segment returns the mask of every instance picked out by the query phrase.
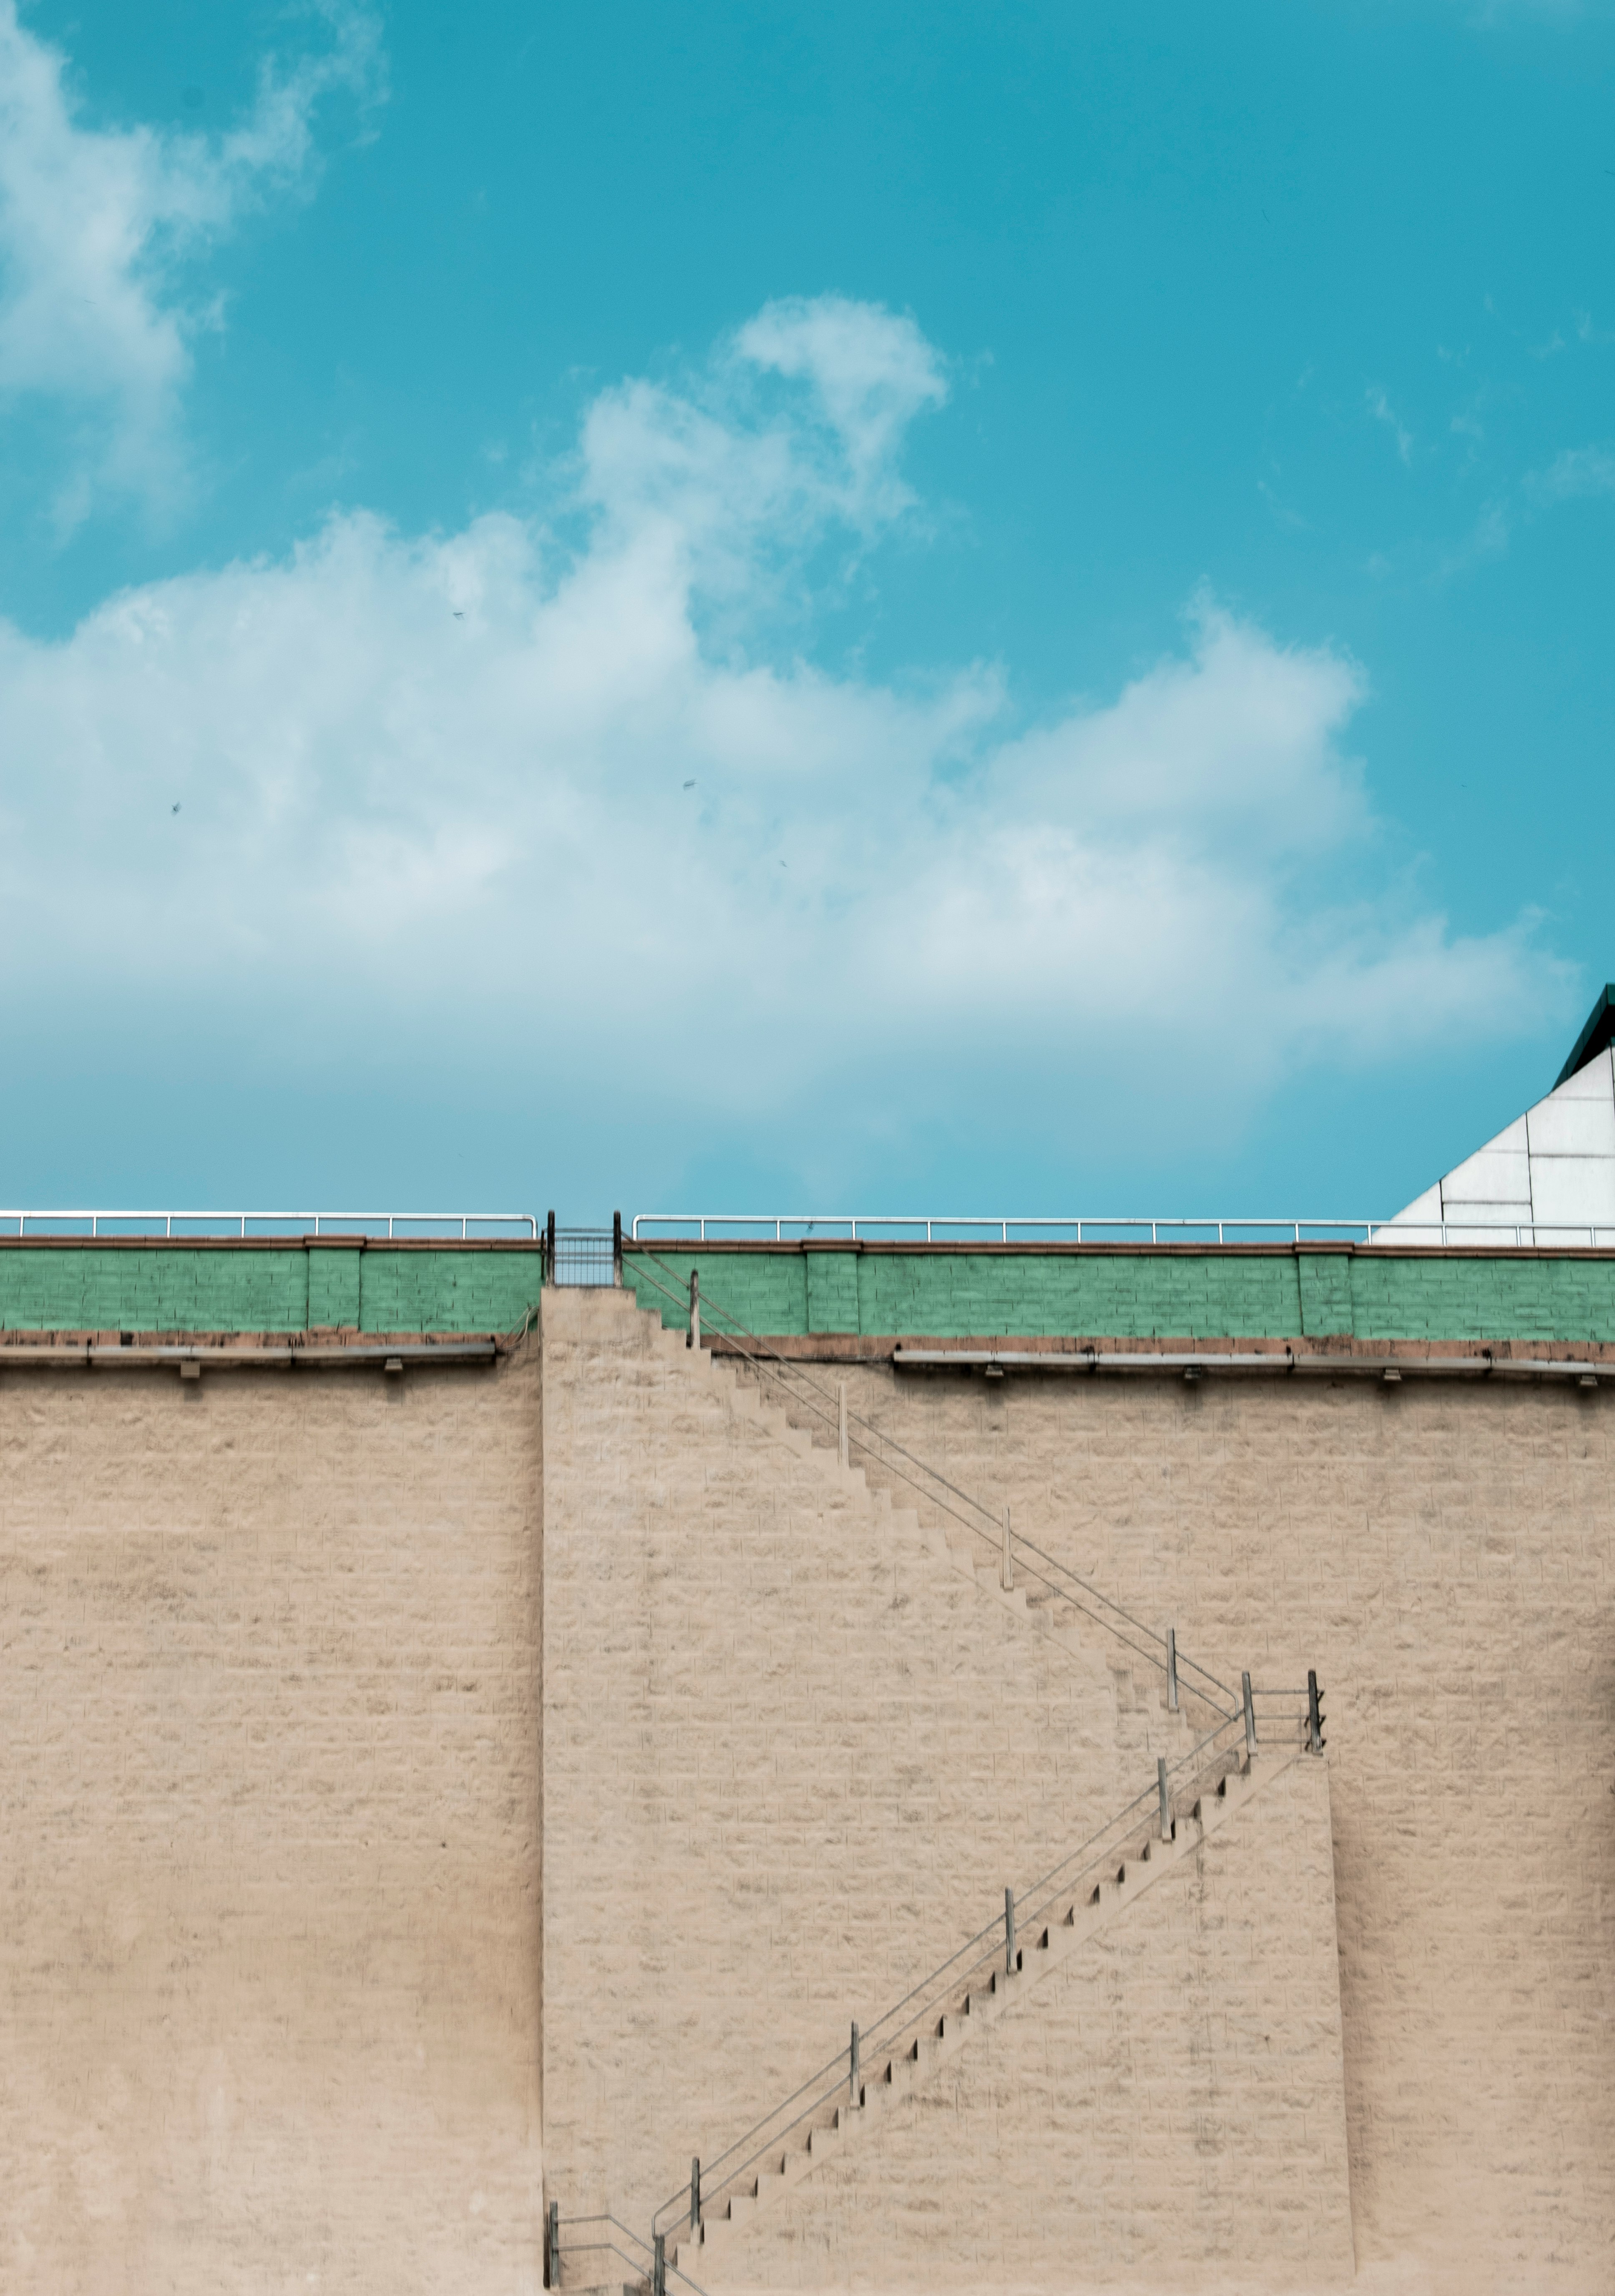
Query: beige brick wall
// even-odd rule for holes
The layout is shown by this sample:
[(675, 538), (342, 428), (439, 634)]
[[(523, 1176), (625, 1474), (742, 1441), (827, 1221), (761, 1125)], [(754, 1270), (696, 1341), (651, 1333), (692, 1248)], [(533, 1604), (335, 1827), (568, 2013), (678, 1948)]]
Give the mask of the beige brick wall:
[(281, 2291), (526, 2292), (538, 2285), (541, 2167), (537, 2101), (538, 1819), (537, 1703), (539, 1382), (537, 1348), (502, 1371), (214, 1375), (185, 1387), (171, 1373), (0, 1374), (0, 2288), (58, 2296)]
[[(0, 1372), (0, 2287), (30, 2291), (530, 2289), (537, 2276), (540, 2194), (646, 2226), (652, 2203), (1000, 1904), (1002, 1894), (1135, 1790), (1165, 1717), (1121, 1710), (1102, 1644), (1073, 1660), (832, 1470), (770, 1430), (725, 1375), (668, 1350), (626, 1300), (551, 1295), (542, 1398), (536, 1349), (499, 1372), (205, 1376)], [(848, 1368), (853, 1399), (1220, 1669), (1291, 1683), (1316, 1663), (1327, 1688), (1348, 2143), (1359, 2282), (1398, 2296), (1615, 2285), (1615, 1713), (1609, 1398), (1519, 1388), (916, 1378)], [(1072, 2241), (1134, 2284), (1163, 2265), (1153, 2219), (1121, 2204), (1163, 2176), (1183, 2193), (1176, 2287), (1238, 2286), (1281, 2265), (1309, 2288), (1339, 2257), (1324, 2207), (1314, 2259), (1293, 2246), (1314, 2134), (1294, 2156), (1285, 2082), (1250, 2090), (1257, 2009), (1308, 2018), (1315, 1963), (1272, 1981), (1292, 1942), (1250, 1937), (1241, 1976), (1223, 1948), (1272, 1900), (1242, 1868), (1177, 1906), (1136, 1906), (1049, 2030), (1041, 2006), (991, 2066), (916, 2115), (915, 2195), (970, 2176), (969, 2129), (1016, 2128), (1077, 2210), (1109, 2191), (1104, 2223), (1049, 2218), (1045, 2251), (971, 2248), (982, 2283), (1073, 2284)], [(767, 2266), (783, 2280), (853, 2274), (867, 2223), (853, 2202)], [(1250, 2185), (1237, 2099), (1278, 2098), (1274, 2201)], [(1294, 1871), (1316, 1868), (1317, 1810), (1296, 1814)], [(1241, 2250), (1247, 2208), (1271, 2207), (1273, 2248)], [(1145, 2011), (1164, 1984), (1189, 2003), (1176, 2030)]]
[(1244, 2288), (1324, 2288), (1351, 2278), (1353, 2265), (1326, 1764), (1294, 1755), (1193, 1851), (910, 2096), (789, 2190), (721, 2250), (724, 2287), (995, 2288), (1145, 2283), (1191, 2291), (1221, 2280)]
[(608, 2210), (640, 2231), (701, 2154), (709, 2161), (889, 2002), (1002, 1907), (1004, 1886), (1029, 1880), (1151, 1780), (1152, 1761), (1119, 1752), (1114, 1683), (1103, 1662), (1076, 1662), (924, 1546), (911, 1520), (871, 1511), (850, 1480), (768, 1431), (728, 1373), (670, 1345), (622, 1294), (547, 1295), (545, 1330), (545, 2102), (547, 2188), (567, 2216)]
[(1215, 1666), (1288, 1684), (1316, 1664), (1326, 1689), (1353, 2196), (1358, 2265), (1376, 2285), (1471, 2292), (1610, 2289), (1615, 2283), (1615, 1509), (1611, 1494), (1615, 1396), (1511, 1386), (1251, 1382), (963, 1376), (848, 1368), (850, 1400), (1013, 1519)]

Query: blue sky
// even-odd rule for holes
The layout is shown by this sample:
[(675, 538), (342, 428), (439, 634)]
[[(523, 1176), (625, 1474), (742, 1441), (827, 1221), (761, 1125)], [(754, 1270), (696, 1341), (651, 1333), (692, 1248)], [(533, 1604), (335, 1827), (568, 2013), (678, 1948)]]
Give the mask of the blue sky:
[(0, 4), (0, 877), (5, 974), (0, 1193), (7, 1201), (553, 1204), (573, 1218), (661, 1207), (1388, 1214), (1546, 1088), (1614, 956), (1604, 846), (1615, 684), (1615, 18), (1594, 7), (961, 7), (501, 8)]

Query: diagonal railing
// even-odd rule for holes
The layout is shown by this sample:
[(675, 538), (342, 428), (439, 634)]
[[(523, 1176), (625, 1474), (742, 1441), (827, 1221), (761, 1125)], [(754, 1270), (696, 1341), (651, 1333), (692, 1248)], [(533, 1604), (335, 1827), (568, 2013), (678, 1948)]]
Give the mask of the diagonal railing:
[(1034, 1936), (1097, 1874), (1104, 1874), (1142, 1837), (1171, 1840), (1177, 1815), (1257, 1745), (1250, 1700), (1262, 1699), (1268, 1732), (1289, 1722), (1313, 1751), (1322, 1751), (1306, 1710), (1306, 1693), (1250, 1692), (1242, 1711), (1221, 1721), (1175, 1759), (1158, 1759), (1156, 1780), (1027, 1886), (1006, 1889), (1004, 1908), (872, 2021), (853, 2023), (850, 2041), (710, 2159), (693, 2158), (692, 2180), (664, 2200), (652, 2217), (652, 2233), (666, 2237), (683, 2220), (692, 2231), (735, 2196), (808, 2125), (843, 2102), (858, 2103), (862, 2068), (898, 2055), (922, 2027), (968, 1995), (991, 1970), (1017, 1967), (1016, 1935)]
[[(1165, 1676), (1174, 1707), (1180, 1693), (1207, 1708), (1214, 1718), (1194, 1742), (1173, 1759), (1158, 1758), (1156, 1780), (1027, 1885), (1005, 1890), (1004, 1908), (873, 2020), (850, 2024), (850, 2041), (704, 2163), (693, 2154), (692, 2177), (655, 2210), (649, 2243), (609, 2215), (564, 2219), (570, 2231), (591, 2235), (566, 2243), (566, 2253), (608, 2252), (636, 2269), (653, 2296), (665, 2296), (669, 2274), (702, 2293), (667, 2257), (667, 2243), (682, 2220), (696, 2231), (706, 2214), (727, 2204), (805, 2127), (844, 2100), (858, 2101), (861, 2063), (895, 2056), (930, 2019), (943, 2015), (1000, 1962), (1015, 1968), (1017, 1926), (1029, 1936), (1047, 1926), (1053, 1911), (1153, 1829), (1170, 1840), (1176, 1809), (1240, 1761), (1256, 1751), (1258, 1734), (1299, 1726), (1302, 1744), (1321, 1754), (1320, 1709), (1316, 1675), (1305, 1692), (1255, 1687), (1247, 1671), (1238, 1693), (1084, 1578), (996, 1518), (992, 1510), (776, 1351), (693, 1283), (687, 1292), (659, 1253), (624, 1244), (621, 1256), (636, 1279), (691, 1316), (691, 1338), (698, 1343), (703, 1316), (764, 1383), (838, 1437), (844, 1461), (855, 1448), (1064, 1600), (1068, 1600)], [(555, 2248), (555, 2286), (561, 2275), (560, 2214), (549, 2218)]]
[(708, 2296), (699, 2284), (667, 2257), (665, 2235), (656, 2232), (649, 2243), (609, 2211), (565, 2218), (553, 2206), (545, 2224), (545, 2286), (553, 2290), (567, 2284), (565, 2267), (568, 2259), (616, 2257), (653, 2296), (665, 2296), (669, 2276), (697, 2296)]
[(848, 1464), (855, 1451), (969, 1532), (997, 1561), (1005, 1584), (1031, 1582), (1049, 1599), (1071, 1605), (1160, 1676), (1174, 1711), (1184, 1698), (1192, 1699), (1205, 1716), (1225, 1720), (1235, 1715), (1240, 1693), (1177, 1646), (1175, 1633), (1161, 1634), (1012, 1524), (1008, 1508), (994, 1508), (933, 1466), (871, 1419), (848, 1406), (841, 1392), (830, 1389), (793, 1359), (786, 1358), (694, 1282), (680, 1284), (676, 1268), (656, 1250), (623, 1242), (623, 1267), (692, 1318), (695, 1333), (702, 1322), (715, 1328), (760, 1382), (840, 1442)]

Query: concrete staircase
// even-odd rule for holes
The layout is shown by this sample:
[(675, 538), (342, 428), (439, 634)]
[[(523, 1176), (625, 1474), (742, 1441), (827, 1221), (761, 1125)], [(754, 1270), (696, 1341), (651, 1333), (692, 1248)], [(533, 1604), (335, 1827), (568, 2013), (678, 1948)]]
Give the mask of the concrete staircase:
[(642, 1310), (656, 1325), (663, 1349), (692, 1365), (705, 1365), (713, 1377), (729, 1382), (737, 1410), (753, 1409), (770, 1432), (801, 1456), (817, 1458), (827, 1473), (848, 1477), (870, 1505), (914, 1529), (932, 1554), (1086, 1668), (1100, 1660), (1110, 1672), (1116, 1702), (1119, 1752), (1126, 1764), (1145, 1777), (1160, 1755), (1172, 1761), (1188, 1751), (1211, 1718), (1196, 1706), (1193, 1714), (1168, 1711), (1164, 1674), (1130, 1658), (1126, 1645), (1109, 1635), (1075, 1603), (1023, 1571), (1019, 1584), (1006, 1593), (1000, 1582), (1000, 1565), (987, 1539), (906, 1487), (875, 1463), (841, 1469), (833, 1435), (802, 1403), (774, 1400), (774, 1382), (739, 1357), (716, 1356), (685, 1347), (684, 1334), (662, 1329), (658, 1310)]
[(741, 2235), (771, 2203), (820, 2167), (865, 2141), (881, 2120), (922, 2089), (999, 2019), (1021, 2008), (1044, 1980), (1126, 1911), (1153, 1882), (1195, 1853), (1203, 1840), (1302, 1755), (1291, 1751), (1253, 1758), (1221, 1757), (1212, 1774), (1197, 1784), (1190, 1808), (1174, 1816), (1168, 1838), (1144, 1824), (1113, 1852), (1097, 1875), (1091, 1870), (1066, 1893), (1059, 1894), (1018, 1950), (1013, 1973), (999, 1963), (926, 2010), (923, 2025), (907, 2029), (894, 2049), (875, 2054), (863, 2068), (856, 2098), (844, 2084), (840, 2099), (826, 2099), (704, 2212), (701, 2225), (668, 2242), (668, 2259), (677, 2271), (701, 2286), (722, 2281), (727, 2269), (741, 2263)]
[[(668, 2264), (700, 2285), (721, 2277), (744, 2228), (776, 2197), (865, 2136), (880, 2119), (922, 2089), (996, 2020), (1024, 2003), (1047, 1975), (1124, 1912), (1136, 1896), (1197, 1849), (1205, 1835), (1295, 1756), (1267, 1753), (1249, 1763), (1242, 1752), (1211, 1754), (1184, 1775), (1175, 1792), (1170, 1833), (1161, 1839), (1156, 1799), (1151, 1794), (1131, 1828), (1119, 1831), (1099, 1874), (1091, 1872), (1021, 1938), (1014, 1972), (1004, 1971), (1001, 1943), (996, 1964), (930, 2005), (922, 2025), (908, 2028), (898, 2047), (872, 2055), (862, 2068), (858, 2096), (830, 2096), (762, 2157), (735, 2188), (724, 2187), (697, 2231), (668, 2235)], [(987, 1545), (939, 1510), (898, 1502), (891, 1485), (873, 1487), (865, 1465), (842, 1467), (833, 1438), (777, 1401), (742, 1361), (687, 1346), (684, 1332), (666, 1330), (656, 1309), (642, 1310), (625, 1294), (623, 1314), (644, 1316), (652, 1353), (696, 1384), (722, 1391), (730, 1412), (813, 1466), (846, 1499), (928, 1553), (1030, 1632), (1054, 1640), (1085, 1674), (1113, 1693), (1119, 1766), (1145, 1790), (1162, 1755), (1175, 1766), (1198, 1738), (1187, 1715), (1168, 1712), (1164, 1678), (1143, 1663), (1135, 1673), (1128, 1654), (1075, 1605), (1025, 1582), (1006, 1592)]]

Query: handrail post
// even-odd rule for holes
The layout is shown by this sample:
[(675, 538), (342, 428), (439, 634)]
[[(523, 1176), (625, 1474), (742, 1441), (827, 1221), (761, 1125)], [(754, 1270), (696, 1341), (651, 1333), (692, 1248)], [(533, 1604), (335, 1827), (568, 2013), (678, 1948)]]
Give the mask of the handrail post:
[(1179, 1711), (1179, 1692), (1175, 1628), (1169, 1627), (1167, 1631), (1168, 1706), (1169, 1712), (1176, 1713)]
[(1017, 1968), (1014, 1894), (1012, 1887), (1006, 1886), (1004, 1891), (1005, 1975), (1013, 1975)]
[(553, 1209), (548, 1212), (545, 1234), (545, 1250), (544, 1280), (553, 1287), (556, 1280), (555, 1268), (556, 1247), (556, 1215)]
[(844, 1470), (849, 1466), (849, 1449), (846, 1385), (844, 1382), (837, 1382), (840, 1464)]
[(653, 2234), (652, 2296), (666, 2296), (666, 2267), (665, 2234), (660, 2231)]
[(699, 1350), (701, 1342), (700, 1278), (698, 1268), (693, 1268), (690, 1276), (690, 1327), (686, 1339), (687, 1347)]
[(1249, 1670), (1244, 1670), (1242, 1675), (1242, 1688), (1247, 1754), (1253, 1755), (1256, 1751), (1256, 1731), (1251, 1679)]
[(559, 2236), (559, 2203), (552, 2200), (547, 2210), (545, 2250), (545, 2285), (550, 2289), (559, 2288), (561, 2282), (561, 2259)]
[(1172, 1826), (1167, 1764), (1164, 1757), (1158, 1757), (1158, 1790), (1160, 1840), (1165, 1843), (1172, 1839)]
[(620, 1289), (623, 1280), (623, 1259), (622, 1218), (619, 1210), (613, 1212), (612, 1238), (612, 1250), (613, 1284)]
[(691, 2177), (690, 2226), (693, 2234), (700, 2232), (701, 2224), (701, 2166), (699, 2155), (693, 2158)]
[(1001, 1585), (1004, 1592), (1012, 1592), (1013, 1581), (1012, 1547), (1011, 1509), (1007, 1504), (1004, 1508), (1001, 1559)]
[(859, 2073), (859, 2029), (855, 2020), (850, 2028), (849, 2063), (849, 2095), (852, 2104), (856, 2106), (858, 2102)]
[(1308, 1674), (1309, 1751), (1315, 1755), (1322, 1754), (1323, 1747), (1319, 1689), (1316, 1669), (1309, 1669)]

